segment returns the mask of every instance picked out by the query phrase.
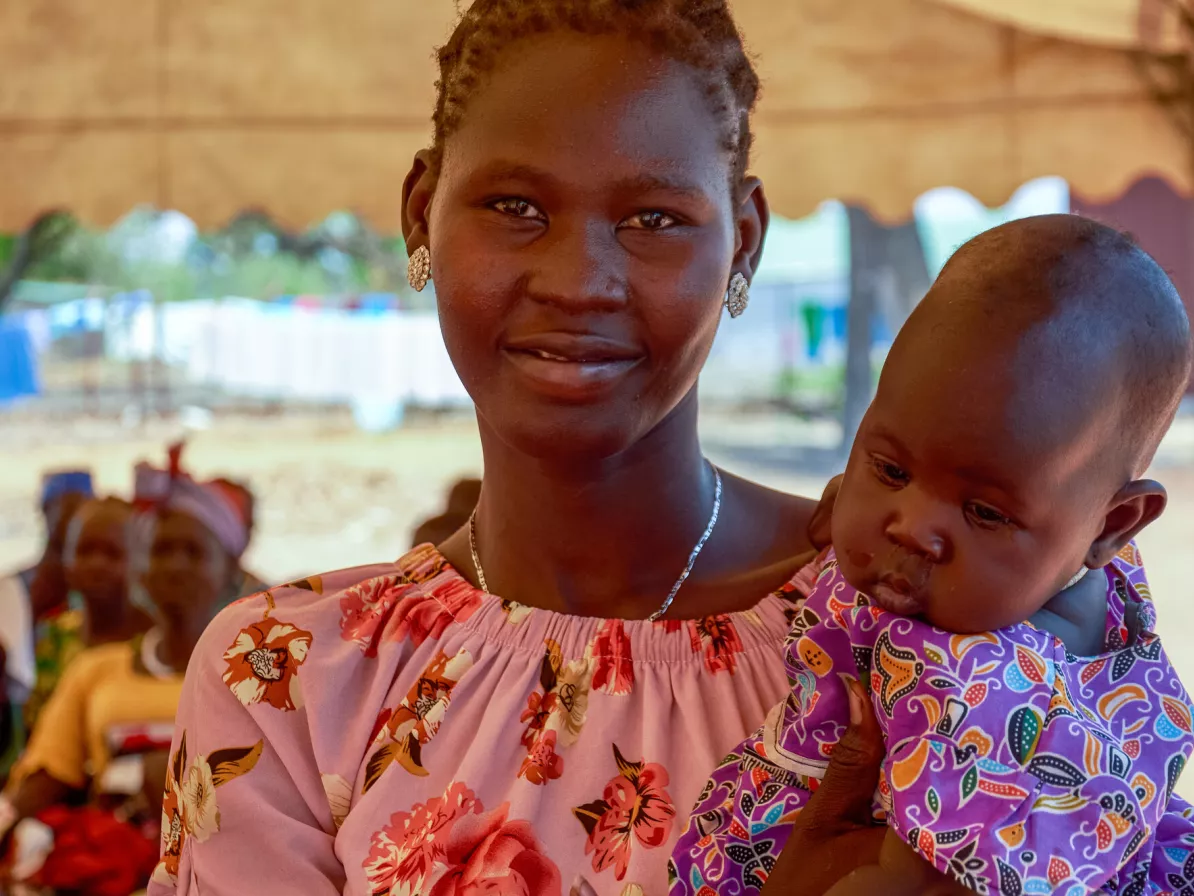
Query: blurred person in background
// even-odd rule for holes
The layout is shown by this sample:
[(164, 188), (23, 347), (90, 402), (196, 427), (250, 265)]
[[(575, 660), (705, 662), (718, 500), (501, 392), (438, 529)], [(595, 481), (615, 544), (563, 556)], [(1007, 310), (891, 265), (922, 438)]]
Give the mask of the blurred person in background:
[[(249, 541), (251, 545), (255, 530), (256, 508), (256, 496), (250, 487), (242, 481), (222, 477), (212, 480), (216, 484), (223, 487), (233, 497), (241, 511), (246, 523)], [(235, 589), (237, 597), (247, 596), (266, 590), (269, 586), (264, 580), (244, 567), (242, 562), (241, 569), (241, 580)]]
[(0, 579), (0, 667), (4, 672), (4, 686), (0, 690), (0, 781), (4, 780), (24, 740), (23, 708), (34, 687), (37, 674), (35, 646), (37, 625), (64, 609), (67, 603), (68, 588), (63, 563), (63, 553), (68, 525), (76, 510), (94, 494), (91, 473), (82, 469), (47, 473), (43, 479), (40, 502), (45, 539), (37, 564)]
[(415, 528), (412, 539), (412, 548), (424, 544), (439, 545), (466, 525), (480, 498), (482, 480), (474, 478), (465, 478), (454, 483), (449, 490), (445, 509), (438, 515), (425, 520)]
[(37, 674), (35, 686), (25, 709), (24, 717), (27, 730), (31, 731), (68, 664), (85, 648), (127, 640), (148, 630), (152, 623), (150, 617), (131, 602), (128, 581), (130, 531), (133, 514), (132, 505), (116, 497), (87, 500), (76, 512), (68, 524), (64, 548), (64, 570), (70, 596), (68, 609), (40, 622), (37, 631), (36, 652)]
[(200, 634), (241, 582), (239, 559), (249, 539), (244, 515), (223, 484), (196, 481), (181, 469), (181, 446), (174, 447), (168, 470), (139, 465), (135, 473), (133, 539), (142, 554), (133, 565), (155, 610), (154, 626), (132, 639), (84, 649), (66, 669), (46, 707), (0, 803), (0, 838), (16, 830), (16, 854), (38, 853), (27, 844), (40, 842), (45, 861), (20, 870), (36, 885), (100, 894), (100, 880), (117, 880), (124, 895), (145, 884), (156, 860), (160, 802), (146, 796), (162, 792), (165, 770), (162, 756), (168, 748), (185, 669)]

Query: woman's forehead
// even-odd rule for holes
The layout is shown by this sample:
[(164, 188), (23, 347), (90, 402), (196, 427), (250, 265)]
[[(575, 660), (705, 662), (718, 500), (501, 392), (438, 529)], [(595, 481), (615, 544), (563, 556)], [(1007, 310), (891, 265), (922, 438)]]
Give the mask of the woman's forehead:
[(545, 171), (564, 181), (627, 181), (651, 175), (689, 183), (702, 189), (724, 187), (730, 156), (719, 121), (700, 78), (689, 66), (654, 55), (642, 44), (619, 36), (582, 36), (565, 33), (528, 38), (504, 49), (495, 68), (468, 98), (460, 125), (445, 143), (443, 177), (469, 177), (494, 166)]
[(203, 543), (216, 543), (215, 537), (205, 524), (189, 514), (178, 510), (165, 510), (156, 515), (154, 530), (155, 539), (188, 540)]

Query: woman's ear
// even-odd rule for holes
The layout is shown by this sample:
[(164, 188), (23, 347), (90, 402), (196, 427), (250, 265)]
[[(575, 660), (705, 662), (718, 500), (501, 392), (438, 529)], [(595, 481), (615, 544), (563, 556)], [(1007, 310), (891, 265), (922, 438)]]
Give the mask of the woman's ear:
[(1134, 480), (1123, 487), (1113, 498), (1105, 515), (1103, 528), (1091, 546), (1085, 564), (1092, 569), (1099, 569), (1110, 563), (1113, 557), (1141, 531), (1163, 513), (1167, 503), (1167, 494), (1163, 486), (1152, 480)]
[(732, 268), (732, 273), (741, 273), (749, 282), (753, 279), (762, 256), (766, 234), (770, 223), (770, 211), (761, 180), (755, 177), (747, 177), (739, 189), (739, 201), (736, 225), (736, 251)]
[(422, 150), (415, 154), (411, 169), (404, 181), (402, 199), (402, 227), (408, 254), (421, 246), (429, 246), (429, 225), (428, 220), (431, 201), (434, 192), (435, 180), (430, 163), (430, 151)]

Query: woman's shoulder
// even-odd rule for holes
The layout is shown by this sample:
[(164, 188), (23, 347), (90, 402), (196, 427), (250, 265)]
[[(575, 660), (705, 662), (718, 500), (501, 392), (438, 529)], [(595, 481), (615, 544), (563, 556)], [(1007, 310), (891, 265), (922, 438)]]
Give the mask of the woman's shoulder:
[(361, 566), (308, 576), (235, 601), (220, 612), (206, 630), (196, 649), (195, 666), (229, 667), (263, 661), (259, 651), (286, 651), (297, 666), (305, 663), (311, 651), (340, 666), (353, 654), (362, 658), (374, 656), (381, 633), (399, 623), (410, 604), (431, 601), (451, 605), (454, 595), (468, 584), (451, 572), (446, 560), (431, 546), (420, 546), (394, 562)]
[(812, 539), (819, 506), (819, 498), (812, 498), (781, 491), (729, 473), (723, 475), (727, 494), (733, 496), (733, 500), (726, 502), (727, 520), (743, 539), (754, 544), (765, 542), (781, 555), (803, 556), (816, 549)]

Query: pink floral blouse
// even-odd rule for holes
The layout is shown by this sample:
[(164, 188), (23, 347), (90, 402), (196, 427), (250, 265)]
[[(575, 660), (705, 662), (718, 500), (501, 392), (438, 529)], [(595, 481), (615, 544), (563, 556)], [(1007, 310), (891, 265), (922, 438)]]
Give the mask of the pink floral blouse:
[(788, 692), (781, 649), (796, 599), (809, 590), (806, 572), (746, 613), (656, 623), (571, 617), (509, 603), (475, 589), (433, 548), (424, 545), (392, 565), (352, 569), (309, 579), (241, 601), (222, 613), (207, 630), (188, 669), (169, 770), (163, 816), (163, 855), (148, 893), (238, 896), (244, 893), (363, 894), (562, 894), (582, 875), (601, 896), (667, 893), (667, 860), (710, 771)]

